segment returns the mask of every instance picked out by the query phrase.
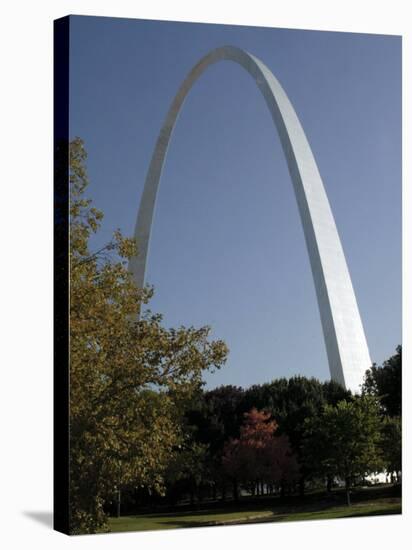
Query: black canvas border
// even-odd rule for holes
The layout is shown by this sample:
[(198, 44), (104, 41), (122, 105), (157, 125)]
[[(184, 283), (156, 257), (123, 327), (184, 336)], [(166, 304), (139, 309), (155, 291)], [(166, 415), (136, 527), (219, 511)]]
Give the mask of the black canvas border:
[(55, 530), (69, 534), (69, 369), (69, 222), (68, 214), (69, 210), (69, 72), (70, 16), (54, 20), (54, 58), (53, 62), (54, 78), (54, 242), (54, 375), (53, 383), (54, 395), (53, 429), (54, 441), (54, 451), (53, 464), (54, 468), (53, 487), (53, 526)]

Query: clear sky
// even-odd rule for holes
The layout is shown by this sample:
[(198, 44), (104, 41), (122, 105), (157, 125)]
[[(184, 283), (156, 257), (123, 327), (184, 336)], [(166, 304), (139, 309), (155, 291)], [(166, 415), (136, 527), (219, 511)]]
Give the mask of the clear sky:
[[(392, 36), (311, 31), (73, 16), (71, 20), (70, 99), (70, 135), (83, 137), (88, 153), (89, 195), (105, 215), (102, 232), (93, 241), (94, 248), (108, 241), (117, 226), (127, 235), (132, 235), (139, 201), (155, 141), (170, 103), (187, 72), (208, 50), (227, 44), (242, 47), (263, 61), (279, 79), (297, 112), (314, 153), (331, 204), (353, 282), (372, 360), (379, 364), (391, 355), (401, 340), (401, 38)], [(277, 133), (265, 103), (250, 76), (236, 63), (221, 62), (209, 68), (191, 90), (177, 123), (169, 149), (158, 196), (146, 280), (156, 288), (150, 309), (163, 313), (165, 326), (211, 324), (213, 337), (224, 338), (231, 351), (224, 369), (206, 377), (209, 387), (227, 383), (244, 386), (299, 374), (328, 380), (329, 371), (311, 272), (295, 198)]]

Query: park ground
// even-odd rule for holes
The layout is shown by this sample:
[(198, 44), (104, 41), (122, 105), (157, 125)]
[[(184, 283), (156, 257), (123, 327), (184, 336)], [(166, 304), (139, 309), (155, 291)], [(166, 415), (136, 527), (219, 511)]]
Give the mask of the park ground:
[(224, 506), (216, 507), (216, 505), (195, 510), (178, 510), (171, 512), (160, 512), (114, 518), (110, 518), (109, 524), (111, 532), (157, 530), (194, 527), (201, 527), (217, 525), (231, 525), (251, 523), (297, 521), (398, 514), (401, 514), (401, 486), (379, 486), (353, 490), (352, 496), (352, 506), (344, 505), (345, 499), (343, 491), (335, 490), (332, 494), (318, 493), (310, 494), (304, 497), (288, 497), (282, 502), (277, 498), (261, 497), (257, 499), (247, 499), (238, 503), (229, 502)]

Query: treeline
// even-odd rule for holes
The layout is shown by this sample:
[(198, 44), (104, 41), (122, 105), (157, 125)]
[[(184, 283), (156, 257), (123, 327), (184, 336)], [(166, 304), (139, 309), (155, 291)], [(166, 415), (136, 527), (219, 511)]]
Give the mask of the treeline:
[(128, 488), (124, 490), (124, 509), (136, 510), (162, 504), (171, 505), (186, 502), (192, 505), (207, 500), (237, 500), (247, 495), (277, 494), (281, 497), (291, 493), (303, 495), (306, 488), (323, 487), (330, 491), (335, 483), (345, 484), (349, 505), (351, 485), (365, 482), (365, 476), (385, 471), (392, 481), (400, 482), (401, 468), (401, 369), (402, 349), (398, 347), (395, 355), (380, 367), (374, 366), (366, 373), (361, 395), (354, 395), (333, 381), (324, 382), (303, 377), (283, 378), (245, 389), (235, 386), (222, 386), (210, 391), (198, 391), (187, 408), (182, 420), (185, 440), (175, 454), (165, 473), (165, 490), (163, 496), (151, 494), (143, 488)]

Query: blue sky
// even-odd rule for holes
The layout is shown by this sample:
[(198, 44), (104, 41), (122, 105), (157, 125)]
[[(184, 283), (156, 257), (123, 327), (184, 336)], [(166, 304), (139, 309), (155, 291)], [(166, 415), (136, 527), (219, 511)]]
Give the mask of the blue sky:
[[(127, 236), (133, 232), (139, 200), (156, 138), (170, 103), (187, 72), (209, 50), (227, 43), (243, 48), (262, 60), (276, 75), (294, 105), (313, 150), (333, 210), (358, 301), (372, 360), (380, 364), (401, 342), (401, 38), (375, 35), (73, 16), (71, 20), (70, 65), (70, 135), (83, 137), (88, 151), (89, 195), (105, 215), (102, 230), (92, 244), (96, 247), (109, 240), (114, 229), (120, 227)], [(329, 372), (310, 267), (294, 194), (278, 137), (264, 101), (248, 73), (233, 63), (223, 62), (210, 67), (190, 92), (175, 128), (162, 177), (152, 235), (147, 281), (156, 287), (151, 309), (163, 313), (166, 326), (211, 324), (213, 337), (224, 338), (231, 350), (226, 367), (206, 377), (209, 387), (228, 383), (245, 386), (295, 374), (329, 379)]]

